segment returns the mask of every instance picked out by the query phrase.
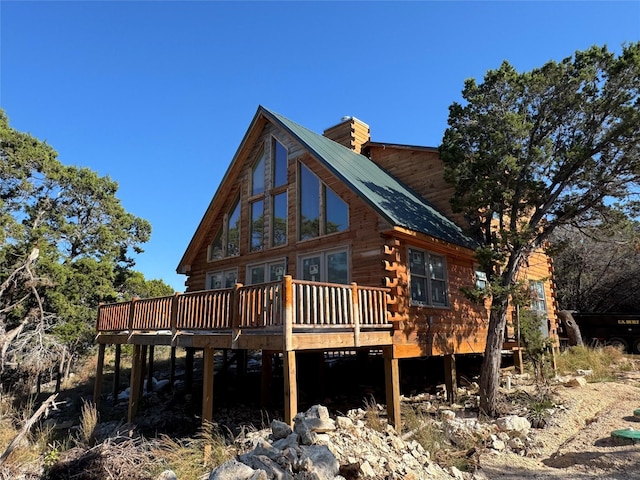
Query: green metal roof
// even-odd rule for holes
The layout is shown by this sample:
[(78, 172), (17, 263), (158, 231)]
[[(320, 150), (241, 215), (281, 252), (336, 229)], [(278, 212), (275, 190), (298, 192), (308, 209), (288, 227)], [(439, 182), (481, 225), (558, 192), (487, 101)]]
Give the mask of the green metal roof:
[(346, 184), (392, 225), (406, 228), (421, 233), (461, 246), (472, 249), (477, 248), (477, 243), (463, 232), (461, 228), (439, 212), (428, 202), (365, 156), (357, 153), (284, 117), (261, 106), (259, 110), (299, 141), (308, 151)]

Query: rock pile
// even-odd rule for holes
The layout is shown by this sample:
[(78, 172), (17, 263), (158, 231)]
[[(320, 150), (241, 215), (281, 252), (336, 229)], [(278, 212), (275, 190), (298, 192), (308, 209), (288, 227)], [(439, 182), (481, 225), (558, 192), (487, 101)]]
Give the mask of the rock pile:
[(293, 431), (287, 424), (274, 420), (270, 428), (248, 434), (246, 439), (248, 451), (211, 472), (208, 480), (348, 480), (357, 478), (368, 479), (407, 480), (464, 478), (455, 468), (448, 472), (430, 460), (429, 455), (416, 441), (404, 441), (391, 426), (381, 432), (365, 427), (363, 410), (353, 410), (346, 416), (339, 416), (334, 420), (330, 418), (326, 407), (315, 406), (295, 417)]

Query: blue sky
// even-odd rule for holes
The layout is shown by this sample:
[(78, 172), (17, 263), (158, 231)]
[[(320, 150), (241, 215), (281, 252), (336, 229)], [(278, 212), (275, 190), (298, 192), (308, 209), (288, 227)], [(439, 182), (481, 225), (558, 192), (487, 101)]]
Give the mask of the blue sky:
[(619, 52), (622, 43), (640, 40), (640, 1), (436, 2), (172, 2), (22, 1), (0, 0), (0, 106), (6, 110), (13, 128), (30, 133), (54, 146), (62, 163), (88, 167), (119, 182), (119, 196), (127, 210), (152, 222), (153, 237), (137, 260), (137, 268), (148, 278), (161, 278), (182, 292), (185, 278), (174, 271), (260, 103), (319, 133), (338, 122), (343, 115), (354, 115), (370, 125), (373, 141), (439, 146), (451, 102), (459, 100), (465, 78), (481, 79), (485, 71), (507, 60), (522, 72), (598, 44)]

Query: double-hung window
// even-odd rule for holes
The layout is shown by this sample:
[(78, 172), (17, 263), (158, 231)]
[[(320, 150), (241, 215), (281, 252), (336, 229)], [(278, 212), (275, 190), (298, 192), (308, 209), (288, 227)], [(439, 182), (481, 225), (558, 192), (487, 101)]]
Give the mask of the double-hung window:
[(347, 247), (338, 249), (314, 253), (300, 256), (298, 261), (299, 277), (304, 280), (322, 282), (346, 284), (349, 282), (349, 255)]
[(415, 305), (434, 306), (443, 307), (448, 306), (446, 263), (444, 257), (427, 251), (416, 249), (409, 249), (410, 279), (411, 303)]
[(549, 334), (549, 330), (547, 320), (547, 311), (544, 287), (544, 282), (538, 280), (534, 281), (529, 281), (529, 286), (531, 297), (531, 310), (541, 319), (540, 330), (546, 338)]
[(286, 272), (286, 266), (284, 258), (274, 261), (258, 263), (247, 266), (247, 285), (253, 285), (268, 282), (283, 280), (282, 279)]
[(215, 290), (220, 289), (233, 288), (237, 282), (238, 275), (237, 274), (237, 269), (233, 268), (233, 269), (222, 270), (208, 273), (206, 281), (207, 289), (213, 289)]

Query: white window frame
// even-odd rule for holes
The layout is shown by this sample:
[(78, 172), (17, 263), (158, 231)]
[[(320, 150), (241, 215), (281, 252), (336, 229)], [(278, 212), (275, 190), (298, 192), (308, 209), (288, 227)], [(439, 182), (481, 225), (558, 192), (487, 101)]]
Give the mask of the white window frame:
[[(448, 308), (450, 304), (448, 273), (448, 267), (445, 255), (434, 253), (424, 249), (411, 247), (408, 248), (409, 286), (410, 304), (416, 306), (423, 306), (437, 308)], [(426, 301), (415, 300), (413, 297), (412, 281), (416, 281), (420, 278), (426, 286)], [(420, 274), (411, 271), (411, 256), (415, 253), (420, 253), (424, 255), (424, 267), (425, 275)], [(433, 282), (444, 282), (444, 295), (445, 299), (444, 303), (434, 303), (433, 298)], [(433, 277), (432, 268), (432, 259), (442, 259), (444, 278)]]
[(249, 264), (246, 267), (246, 285), (257, 285), (253, 283), (250, 283), (251, 277), (251, 269), (258, 267), (263, 267), (265, 272), (265, 279), (263, 283), (266, 283), (279, 280), (269, 278), (270, 274), (270, 267), (278, 264), (282, 264), (283, 268), (283, 272), (282, 276), (287, 275), (287, 265), (286, 258), (279, 258), (279, 259)]
[(315, 281), (325, 283), (329, 283), (328, 276), (328, 256), (340, 253), (346, 253), (347, 278), (345, 284), (349, 284), (351, 277), (350, 273), (351, 267), (351, 255), (349, 246), (342, 246), (325, 250), (316, 251), (298, 255), (297, 258), (297, 264), (298, 278), (304, 279), (304, 275), (303, 263), (305, 259), (316, 257), (320, 257), (320, 266), (318, 274), (320, 278), (312, 281)]
[(206, 290), (219, 290), (226, 289), (231, 287), (222, 286), (215, 288), (212, 284), (213, 277), (220, 274), (224, 282), (228, 273), (235, 273), (236, 280), (233, 285), (238, 282), (238, 269), (236, 267), (222, 270), (218, 270), (210, 272), (207, 272), (206, 277)]
[[(216, 232), (212, 241), (208, 246), (207, 251), (207, 261), (210, 262), (218, 261), (230, 257), (237, 257), (239, 254), (230, 255), (228, 251), (230, 225), (229, 224), (232, 215), (237, 207), (239, 210), (239, 217), (241, 220), (241, 201), (239, 197), (232, 203), (232, 209), (224, 214), (222, 225)], [(221, 246), (222, 256), (219, 258), (213, 258), (214, 244), (219, 234), (221, 238)], [(240, 229), (238, 232), (238, 241), (241, 237), (241, 222), (239, 222)]]

